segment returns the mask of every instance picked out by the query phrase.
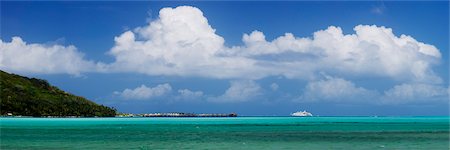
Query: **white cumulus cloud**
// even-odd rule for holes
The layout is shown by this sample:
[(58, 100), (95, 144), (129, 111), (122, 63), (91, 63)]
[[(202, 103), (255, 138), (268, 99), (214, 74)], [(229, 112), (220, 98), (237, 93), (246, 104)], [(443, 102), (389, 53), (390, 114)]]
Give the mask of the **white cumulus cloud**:
[(330, 74), (338, 73), (350, 76), (374, 76), (390, 77), (396, 79), (404, 79), (412, 81), (429, 82), (438, 83), (442, 81), (434, 72), (431, 68), (432, 65), (438, 64), (441, 57), (439, 50), (434, 46), (420, 42), (409, 36), (405, 35), (397, 36), (393, 34), (392, 29), (381, 26), (358, 25), (354, 28), (355, 34), (343, 34), (342, 29), (338, 27), (331, 26), (325, 30), (321, 30), (314, 33), (312, 38), (308, 37), (295, 37), (292, 33), (287, 33), (283, 36), (279, 37), (272, 41), (266, 41), (263, 34), (258, 31), (254, 31), (249, 35), (245, 34), (243, 38), (246, 46), (235, 47), (229, 50), (225, 53), (229, 56), (239, 56), (253, 59), (257, 64), (272, 67), (271, 72), (295, 78), (319, 72), (326, 72)]
[(123, 33), (114, 38), (115, 43), (108, 53), (116, 60), (110, 64), (98, 63), (84, 59), (83, 54), (77, 50), (75, 46), (70, 46), (35, 44), (27, 44), (18, 37), (13, 38), (11, 42), (0, 41), (0, 68), (12, 72), (55, 73), (79, 74), (83, 72), (134, 72), (152, 75), (194, 76), (199, 77), (253, 80), (264, 78), (270, 76), (283, 76), (290, 78), (309, 80), (316, 80), (319, 73), (349, 77), (365, 77), (369, 76), (386, 77), (403, 82), (427, 83), (436, 84), (442, 83), (442, 79), (435, 72), (432, 67), (440, 63), (441, 53), (435, 46), (418, 41), (410, 36), (402, 34), (398, 36), (394, 34), (393, 29), (382, 26), (370, 25), (358, 25), (354, 27), (354, 33), (345, 35), (340, 27), (330, 26), (326, 29), (314, 32), (312, 37), (297, 37), (291, 33), (287, 33), (272, 40), (267, 39), (262, 31), (254, 31), (241, 37), (244, 45), (224, 46), (225, 39), (216, 33), (216, 29), (211, 26), (201, 10), (195, 7), (187, 6), (180, 6), (173, 8), (164, 8), (159, 11), (159, 17), (145, 25)]
[(0, 69), (13, 72), (24, 73), (39, 73), (44, 74), (65, 73), (75, 75), (80, 75), (81, 72), (95, 71), (101, 67), (101, 64), (97, 64), (92, 61), (84, 59), (84, 54), (78, 51), (75, 46), (50, 45), (38, 44), (29, 44), (24, 41), (19, 37), (13, 37), (11, 42), (7, 42), (0, 40)]
[(370, 76), (389, 77), (395, 80), (400, 80), (431, 83), (439, 83), (443, 80), (433, 72), (432, 66), (438, 64), (441, 58), (441, 54), (435, 46), (420, 42), (408, 35), (395, 35), (391, 28), (372, 25), (358, 25), (354, 28), (355, 34), (343, 34), (341, 27), (330, 26), (326, 29), (315, 32), (312, 37), (296, 37), (290, 32), (271, 41), (267, 41), (263, 32), (255, 31), (249, 34), (244, 34), (242, 38), (244, 45), (228, 47), (224, 45), (224, 39), (215, 33), (215, 29), (210, 25), (200, 9), (188, 6), (182, 6), (174, 8), (164, 8), (159, 11), (159, 18), (145, 26), (139, 27), (132, 31), (128, 31), (115, 38), (115, 45), (109, 52), (117, 60), (108, 66), (112, 70), (144, 73), (151, 75), (164, 75), (195, 76), (215, 78), (244, 79), (258, 79), (270, 76), (282, 75), (289, 78), (314, 79), (320, 71), (331, 75), (338, 74), (349, 76)]
[[(181, 6), (173, 8), (164, 8), (159, 11), (159, 17), (145, 25), (123, 33), (114, 38), (115, 43), (107, 53), (114, 58), (114, 62), (107, 64), (86, 60), (83, 55), (75, 46), (51, 45), (24, 42), (20, 37), (13, 37), (11, 42), (0, 41), (0, 69), (12, 72), (25, 73), (40, 73), (44, 74), (61, 73), (76, 75), (86, 72), (123, 72), (140, 73), (151, 75), (189, 76), (237, 80), (232, 82), (230, 87), (220, 96), (207, 98), (211, 101), (226, 102), (239, 102), (248, 101), (261, 95), (261, 87), (252, 80), (273, 76), (282, 76), (292, 79), (300, 79), (308, 82), (300, 99), (302, 101), (340, 101), (372, 98), (372, 100), (383, 103), (403, 103), (425, 101), (441, 101), (448, 96), (448, 88), (442, 86), (442, 79), (434, 72), (433, 67), (440, 64), (442, 54), (435, 46), (417, 40), (409, 35), (401, 34), (394, 34), (393, 29), (387, 27), (374, 25), (356, 25), (353, 29), (354, 33), (344, 34), (340, 27), (332, 26), (315, 32), (309, 37), (298, 37), (291, 33), (287, 33), (273, 39), (267, 39), (262, 31), (254, 31), (242, 35), (243, 45), (225, 46), (225, 39), (216, 33), (216, 29), (211, 26), (201, 10), (195, 7), (187, 6)], [(162, 84), (155, 87), (147, 87), (143, 85), (134, 89), (127, 89), (116, 93), (127, 99), (149, 99), (170, 93), (172, 89), (169, 84)], [(366, 89), (344, 79), (352, 79), (354, 76), (363, 79), (367, 77), (379, 77), (392, 80), (396, 83), (403, 83), (381, 92)], [(180, 97), (204, 97), (203, 92), (184, 89), (178, 91)], [(320, 73), (343, 78), (330, 77), (320, 80)], [(278, 89), (278, 84), (272, 84), (270, 88), (274, 91)]]
[(121, 92), (114, 92), (114, 94), (118, 95), (123, 98), (126, 99), (137, 99), (135, 100), (151, 99), (157, 97), (159, 97), (167, 94), (171, 92), (172, 90), (172, 88), (169, 83), (168, 85), (167, 83), (165, 84), (160, 84), (154, 87), (148, 87), (144, 85), (139, 86), (141, 87), (137, 87), (134, 89), (126, 89)]
[(223, 48), (224, 39), (220, 36), (215, 34), (215, 30), (208, 24), (208, 20), (204, 17), (202, 12), (198, 8), (187, 6), (181, 6), (176, 8), (164, 8), (159, 11), (159, 19), (149, 23), (147, 26), (137, 28), (133, 31), (128, 31), (115, 38), (116, 45), (111, 49), (110, 54), (114, 56), (117, 60), (110, 67), (114, 69), (124, 71), (130, 71), (144, 73), (151, 75), (169, 75), (192, 76), (201, 76), (223, 78), (221, 77), (239, 76), (238, 74), (249, 71), (238, 70), (251, 65), (249, 61), (245, 59), (235, 57), (231, 58), (219, 57), (215, 54)]

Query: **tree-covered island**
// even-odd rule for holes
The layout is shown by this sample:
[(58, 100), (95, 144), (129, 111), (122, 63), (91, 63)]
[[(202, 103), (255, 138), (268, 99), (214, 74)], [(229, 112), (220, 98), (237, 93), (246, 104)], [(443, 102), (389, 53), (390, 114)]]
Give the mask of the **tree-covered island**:
[(51, 85), (45, 80), (25, 77), (5, 72), (0, 70), (0, 115), (4, 115), (11, 114), (15, 116), (25, 116), (44, 117), (48, 116), (59, 117), (66, 117), (70, 116), (83, 117), (112, 117), (116, 115), (116, 109), (97, 104), (85, 98), (68, 93), (56, 87)]

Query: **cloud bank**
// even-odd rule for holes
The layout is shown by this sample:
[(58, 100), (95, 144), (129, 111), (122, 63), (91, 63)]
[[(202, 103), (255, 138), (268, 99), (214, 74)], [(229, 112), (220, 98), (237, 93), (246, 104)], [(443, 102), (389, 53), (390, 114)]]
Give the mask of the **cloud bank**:
[(162, 8), (159, 14), (159, 19), (151, 22), (146, 26), (139, 27), (132, 31), (128, 31), (115, 38), (115, 46), (108, 52), (117, 60), (109, 66), (114, 70), (118, 70), (156, 75), (198, 76), (211, 78), (248, 79), (258, 79), (270, 76), (281, 75), (289, 78), (312, 79), (320, 72), (325, 72), (329, 74), (344, 74), (350, 76), (373, 76), (388, 77), (399, 80), (438, 83), (443, 81), (432, 71), (432, 66), (439, 63), (441, 55), (438, 49), (434, 46), (417, 41), (413, 37), (405, 35), (396, 36), (390, 28), (372, 25), (359, 25), (354, 28), (355, 34), (343, 34), (342, 29), (334, 26), (315, 32), (312, 37), (296, 37), (290, 32), (271, 41), (267, 41), (263, 33), (258, 31), (243, 35), (242, 39), (245, 44), (241, 46), (225, 47), (223, 38), (215, 33), (215, 29), (211, 27), (201, 11), (197, 8), (188, 6), (181, 6), (174, 8)]
[[(442, 86), (442, 80), (432, 68), (441, 62), (441, 53), (435, 46), (418, 41), (412, 37), (404, 34), (398, 35), (394, 34), (393, 29), (382, 26), (370, 25), (358, 25), (353, 28), (354, 33), (344, 34), (340, 27), (333, 26), (314, 32), (311, 37), (298, 37), (291, 33), (287, 33), (272, 40), (268, 40), (262, 31), (255, 31), (242, 35), (243, 45), (225, 46), (225, 39), (216, 33), (216, 29), (211, 26), (201, 10), (190, 6), (180, 6), (175, 8), (164, 8), (159, 11), (159, 17), (145, 25), (125, 32), (114, 38), (115, 43), (107, 53), (115, 59), (110, 63), (98, 63), (85, 59), (83, 54), (74, 46), (35, 44), (28, 44), (19, 37), (14, 37), (11, 42), (0, 41), (0, 69), (13, 72), (20, 72), (49, 74), (64, 73), (74, 75), (79, 75), (85, 72), (116, 72), (139, 73), (155, 76), (203, 77), (217, 79), (229, 79), (234, 80), (223, 95), (206, 98), (212, 102), (243, 102), (251, 100), (261, 95), (262, 88), (254, 81), (260, 79), (272, 76), (283, 76), (290, 79), (304, 80), (308, 82), (298, 101), (345, 101), (363, 98), (367, 99), (375, 97), (382, 103), (392, 103), (415, 102), (419, 100), (441, 101), (448, 98), (448, 87)], [(170, 93), (172, 89), (169, 84), (162, 84), (155, 87), (147, 87), (143, 85), (134, 89), (127, 89), (115, 93), (126, 99), (150, 99)], [(361, 78), (374, 77), (387, 78), (399, 84), (383, 92), (379, 92), (361, 87), (348, 80), (355, 77)], [(206, 96), (200, 91), (191, 91), (187, 89), (178, 90), (179, 98), (188, 99), (196, 99)], [(274, 84), (270, 86), (273, 92), (278, 90), (279, 84)], [(321, 79), (320, 74), (326, 74), (332, 76)]]
[(325, 73), (331, 75), (337, 75), (364, 77), (368, 76), (387, 77), (397, 80), (410, 82), (441, 83), (442, 79), (436, 75), (432, 68), (440, 62), (441, 54), (435, 46), (418, 41), (407, 35), (396, 36), (391, 28), (372, 25), (358, 25), (354, 28), (355, 34), (343, 34), (341, 27), (330, 26), (326, 29), (314, 32), (312, 37), (297, 37), (290, 33), (278, 37), (271, 41), (267, 41), (263, 32), (254, 31), (249, 34), (244, 34), (242, 38), (244, 45), (228, 47), (224, 45), (224, 38), (217, 34), (200, 9), (188, 6), (181, 6), (174, 8), (164, 8), (159, 11), (159, 18), (144, 26), (126, 32), (114, 38), (115, 44), (108, 53), (113, 56), (115, 61), (111, 63), (97, 63), (84, 59), (83, 54), (77, 50), (75, 46), (28, 44), (18, 37), (14, 37), (11, 42), (0, 41), (0, 68), (16, 72), (79, 74), (85, 72), (132, 72), (153, 75), (168, 75), (204, 77), (222, 79), (250, 79), (254, 80), (272, 76), (283, 76), (290, 78), (309, 80), (316, 78), (318, 73)]

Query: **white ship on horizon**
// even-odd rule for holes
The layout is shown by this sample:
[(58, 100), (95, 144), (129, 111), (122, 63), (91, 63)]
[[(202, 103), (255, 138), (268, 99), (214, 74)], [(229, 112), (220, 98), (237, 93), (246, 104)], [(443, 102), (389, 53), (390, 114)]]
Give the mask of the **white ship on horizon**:
[(306, 117), (313, 116), (312, 113), (305, 111), (300, 111), (292, 113), (291, 112), (291, 116), (300, 117)]

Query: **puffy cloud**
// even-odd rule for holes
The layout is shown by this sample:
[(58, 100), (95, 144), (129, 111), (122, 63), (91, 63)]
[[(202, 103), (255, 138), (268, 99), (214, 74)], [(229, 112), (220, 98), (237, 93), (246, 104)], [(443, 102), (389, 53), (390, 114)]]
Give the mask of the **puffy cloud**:
[(435, 46), (418, 41), (411, 36), (405, 35), (396, 36), (390, 28), (372, 25), (359, 25), (354, 28), (355, 34), (343, 34), (341, 27), (330, 26), (326, 29), (315, 32), (312, 37), (296, 37), (291, 33), (287, 33), (268, 42), (263, 32), (255, 30), (249, 34), (244, 34), (242, 38), (244, 45), (228, 47), (224, 45), (224, 38), (216, 34), (214, 28), (210, 25), (200, 9), (189, 6), (180, 6), (175, 8), (164, 8), (160, 10), (158, 19), (152, 21), (147, 25), (123, 33), (115, 38), (115, 44), (108, 53), (116, 59), (111, 64), (96, 63), (84, 59), (82, 53), (72, 46), (33, 44), (28, 44), (16, 37), (9, 43), (0, 40), (0, 68), (12, 72), (65, 73), (78, 75), (83, 72), (135, 72), (154, 75), (198, 76), (200, 77), (255, 80), (270, 76), (283, 76), (296, 79), (315, 80), (318, 73), (323, 72), (330, 75), (336, 75), (350, 77), (365, 77), (369, 76), (386, 77), (406, 82), (434, 84), (442, 83), (442, 79), (434, 73), (432, 67), (440, 63), (441, 53)]
[(152, 22), (147, 26), (137, 28), (133, 31), (128, 31), (115, 38), (116, 45), (111, 49), (110, 54), (116, 58), (116, 62), (110, 68), (123, 71), (132, 71), (144, 73), (151, 75), (169, 75), (218, 77), (216, 78), (235, 76), (239, 73), (246, 72), (238, 69), (246, 68), (244, 66), (250, 66), (251, 62), (242, 58), (226, 58), (216, 56), (216, 53), (223, 48), (224, 39), (216, 34), (214, 29), (208, 24), (208, 20), (204, 17), (202, 12), (198, 8), (187, 6), (182, 6), (175, 8), (164, 8), (159, 11), (159, 19)]
[(5, 42), (0, 39), (0, 69), (13, 72), (26, 73), (39, 73), (46, 74), (61, 73), (65, 73), (75, 75), (80, 75), (80, 73), (88, 71), (94, 71), (101, 68), (102, 64), (95, 64), (94, 62), (90, 61), (84, 59), (84, 54), (78, 51), (75, 46), (50, 45), (38, 44), (29, 44), (25, 42), (19, 37), (13, 37), (11, 42)]
[(260, 64), (264, 65), (271, 64), (275, 67), (272, 72), (290, 77), (301, 77), (305, 74), (314, 74), (318, 72), (326, 72), (330, 74), (346, 74), (352, 76), (363, 76), (372, 75), (396, 78), (400, 77), (407, 80), (414, 81), (438, 83), (442, 80), (432, 72), (431, 66), (437, 64), (441, 57), (439, 50), (434, 46), (422, 43), (407, 35), (395, 36), (390, 28), (364, 25), (359, 25), (354, 28), (355, 34), (343, 34), (341, 28), (332, 26), (325, 30), (321, 30), (314, 33), (313, 38), (296, 38), (290, 32), (270, 42), (265, 41), (261, 32), (257, 31), (253, 32), (249, 35), (244, 35), (245, 46), (231, 48), (226, 54), (230, 56), (242, 56), (248, 58), (256, 59)]
[(419, 103), (442, 102), (449, 102), (449, 93), (450, 88), (446, 87), (448, 88), (438, 85), (424, 84), (417, 83), (407, 84), (403, 84), (397, 85), (390, 89), (384, 92), (385, 95), (382, 98), (382, 103), (389, 104), (398, 104), (415, 103)]
[(439, 63), (441, 54), (435, 46), (416, 41), (413, 37), (405, 35), (396, 36), (391, 29), (381, 26), (359, 25), (354, 28), (355, 34), (343, 34), (341, 27), (330, 26), (326, 29), (315, 32), (312, 37), (295, 37), (291, 32), (267, 42), (264, 34), (260, 31), (254, 31), (249, 34), (244, 34), (242, 38), (244, 45), (228, 47), (224, 45), (224, 39), (215, 33), (215, 29), (210, 26), (207, 19), (198, 8), (187, 6), (182, 6), (174, 8), (164, 8), (160, 10), (158, 19), (149, 23), (147, 26), (139, 27), (132, 31), (128, 31), (115, 38), (116, 45), (109, 52), (117, 60), (109, 66), (111, 70), (138, 72), (153, 75), (164, 75), (197, 76), (215, 78), (248, 79), (260, 79), (268, 76), (281, 75), (289, 78), (314, 79), (320, 71), (332, 75), (337, 74), (349, 76), (370, 76), (389, 77), (396, 80), (400, 80), (429, 83), (440, 83), (442, 79), (435, 74), (431, 67)]
[(232, 81), (230, 86), (225, 92), (223, 95), (216, 97), (211, 97), (207, 100), (214, 102), (242, 102), (254, 100), (256, 98), (262, 95), (262, 89), (258, 84), (253, 81), (249, 80), (245, 80), (243, 81)]
[(165, 84), (160, 84), (154, 87), (148, 87), (144, 85), (139, 86), (141, 87), (137, 87), (134, 89), (126, 89), (121, 92), (114, 92), (114, 94), (118, 95), (125, 99), (138, 99), (136, 100), (151, 99), (157, 97), (159, 97), (167, 94), (171, 92), (172, 90), (172, 88), (169, 83), (168, 85), (167, 83)]
[[(369, 25), (358, 25), (353, 28), (354, 33), (345, 35), (340, 27), (331, 26), (326, 29), (314, 32), (312, 37), (297, 37), (291, 33), (287, 33), (272, 40), (268, 40), (262, 31), (254, 31), (241, 37), (244, 45), (232, 46), (228, 47), (224, 45), (224, 38), (216, 34), (214, 28), (209, 24), (208, 20), (198, 8), (187, 6), (182, 6), (174, 8), (162, 8), (159, 13), (159, 18), (146, 25), (123, 33), (115, 38), (115, 44), (108, 53), (116, 59), (113, 63), (109, 64), (96, 63), (85, 59), (83, 53), (79, 52), (75, 46), (71, 46), (36, 44), (28, 44), (18, 37), (14, 37), (11, 42), (0, 41), (0, 69), (13, 72), (50, 73), (65, 73), (77, 75), (83, 72), (95, 72), (100, 71), (111, 72), (135, 72), (154, 75), (196, 76), (214, 78), (224, 78), (236, 80), (245, 80), (232, 82), (230, 88), (221, 96), (210, 98), (211, 101), (246, 101), (261, 95), (261, 87), (253, 81), (247, 81), (272, 76), (282, 76), (310, 81), (306, 86), (303, 94), (300, 99), (304, 101), (340, 101), (374, 97), (372, 100), (384, 103), (401, 103), (442, 100), (448, 95), (448, 88), (440, 86), (442, 79), (436, 75), (432, 67), (440, 63), (441, 53), (435, 46), (421, 42), (408, 35), (395, 35), (392, 29), (383, 26)], [(328, 77), (323, 80), (316, 79), (319, 73), (341, 76), (348, 78), (357, 77), (386, 77), (405, 83), (396, 86), (386, 91), (382, 94), (360, 87), (349, 81), (339, 78)], [(127, 89), (117, 93), (125, 98), (134, 99), (146, 99), (164, 95), (172, 90), (168, 83), (151, 88), (143, 85), (134, 89)], [(203, 97), (203, 92), (184, 89), (178, 91), (181, 97)], [(277, 90), (279, 85), (272, 84), (270, 89)]]
[[(300, 101), (352, 101), (380, 103), (395, 95), (396, 87), (382, 95), (376, 91), (368, 90), (342, 78), (328, 77), (324, 80), (317, 80), (318, 74), (325, 73), (333, 76), (336, 75), (348, 78), (357, 77), (386, 77), (400, 82), (430, 85), (442, 83), (442, 79), (434, 73), (432, 67), (440, 63), (441, 53), (435, 46), (421, 42), (408, 35), (395, 35), (392, 29), (383, 26), (369, 25), (358, 25), (353, 28), (354, 34), (344, 34), (340, 27), (331, 26), (326, 29), (314, 32), (312, 37), (297, 37), (291, 33), (287, 33), (270, 41), (267, 40), (263, 32), (255, 31), (243, 35), (242, 40), (245, 45), (228, 47), (224, 45), (224, 39), (215, 33), (215, 29), (209, 25), (208, 20), (198, 8), (187, 6), (182, 6), (174, 8), (163, 8), (159, 13), (159, 18), (146, 25), (124, 33), (115, 38), (116, 45), (109, 52), (117, 60), (108, 66), (110, 70), (145, 73), (151, 75), (164, 75), (193, 76), (247, 80), (252, 80), (272, 76), (284, 76), (288, 78), (293, 78), (309, 80)], [(230, 88), (221, 96), (208, 98), (211, 101), (234, 102), (250, 100), (260, 94), (260, 87), (252, 81), (232, 82)], [(191, 91), (185, 91), (181, 90), (179, 94), (196, 95)], [(278, 85), (274, 84), (270, 88), (274, 90), (278, 89)]]

